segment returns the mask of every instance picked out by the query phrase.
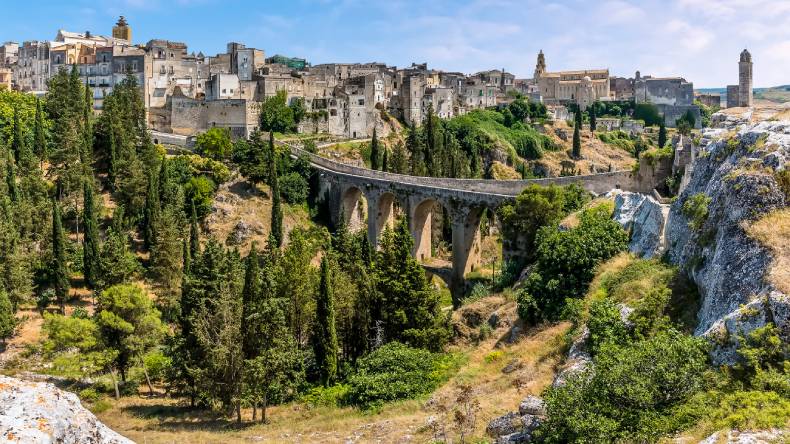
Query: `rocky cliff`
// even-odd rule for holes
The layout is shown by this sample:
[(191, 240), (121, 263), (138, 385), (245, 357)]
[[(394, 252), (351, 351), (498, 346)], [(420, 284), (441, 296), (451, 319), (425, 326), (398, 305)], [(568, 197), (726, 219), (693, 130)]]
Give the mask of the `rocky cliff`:
[(130, 440), (113, 431), (100, 422), (93, 414), (82, 406), (77, 395), (58, 389), (51, 383), (30, 382), (0, 375), (0, 438), (5, 442), (33, 443), (88, 444), (134, 444)]
[(774, 321), (786, 340), (790, 340), (790, 325), (788, 319), (790, 299), (765, 277), (773, 259), (770, 250), (747, 234), (748, 227), (765, 215), (786, 206), (788, 199), (779, 182), (779, 173), (785, 169), (790, 155), (790, 121), (768, 121), (752, 124), (729, 118), (718, 120), (723, 128), (706, 129), (687, 185), (671, 206), (666, 228), (666, 243), (669, 260), (686, 271), (700, 289), (701, 301), (696, 334), (711, 337), (720, 345), (714, 355), (716, 362), (732, 362), (737, 336)]

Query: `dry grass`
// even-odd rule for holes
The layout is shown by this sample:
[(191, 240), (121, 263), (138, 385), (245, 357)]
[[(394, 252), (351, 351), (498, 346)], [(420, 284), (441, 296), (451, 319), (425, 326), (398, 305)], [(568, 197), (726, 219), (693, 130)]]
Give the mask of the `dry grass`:
[(785, 294), (790, 294), (790, 207), (769, 213), (750, 225), (743, 227), (748, 235), (756, 240), (771, 251), (773, 258), (771, 266), (767, 274), (768, 281)]
[[(270, 231), (271, 211), (272, 205), (268, 186), (264, 185), (255, 186), (243, 180), (237, 179), (221, 186), (217, 193), (214, 204), (218, 211), (209, 215), (206, 219), (209, 233), (221, 242), (225, 242), (234, 230), (238, 223), (243, 221), (251, 227), (250, 236), (237, 245), (242, 255), (247, 254), (253, 241), (261, 248), (266, 244)], [(304, 227), (309, 225), (309, 216), (305, 207), (283, 204), (284, 222), (284, 232), (288, 234), (294, 227)]]
[[(556, 368), (562, 359), (568, 323), (531, 329), (514, 344), (497, 346), (501, 338), (509, 335), (509, 328), (504, 326), (495, 331), (493, 336), (473, 347), (466, 345), (456, 346), (453, 351), (465, 354), (465, 363), (453, 377), (433, 394), (430, 400), (412, 400), (388, 404), (378, 412), (366, 412), (351, 408), (310, 407), (297, 403), (269, 408), (269, 424), (250, 423), (251, 411), (243, 411), (245, 423), (239, 426), (224, 418), (201, 411), (190, 411), (175, 400), (164, 398), (124, 398), (108, 410), (98, 414), (100, 420), (113, 429), (138, 442), (153, 443), (239, 443), (252, 441), (265, 443), (284, 442), (317, 443), (373, 442), (381, 443), (410, 442), (429, 442), (433, 440), (432, 432), (426, 425), (427, 417), (437, 414), (437, 406), (453, 399), (459, 384), (472, 384), (475, 389), (474, 395), (481, 405), (471, 442), (484, 440), (485, 426), (489, 420), (508, 411), (517, 410), (519, 402), (529, 394), (538, 394), (552, 381)], [(498, 308), (504, 319), (515, 319), (515, 305), (500, 298), (504, 305), (488, 304), (492, 310)], [(501, 370), (514, 360), (518, 369), (505, 375)]]
[(498, 180), (517, 180), (521, 179), (521, 174), (517, 172), (514, 168), (502, 163), (498, 161), (494, 161), (491, 166), (491, 174), (493, 179)]
[[(582, 159), (575, 161), (575, 168), (581, 170), (581, 174), (588, 174), (607, 171), (610, 164), (613, 171), (620, 170), (630, 170), (635, 162), (633, 156), (625, 150), (603, 142), (592, 135), (590, 131), (582, 131), (580, 135), (582, 144), (581, 153)], [(564, 122), (555, 122), (554, 128), (564, 128), (569, 135), (568, 141), (564, 141), (554, 134), (553, 129), (549, 128), (546, 133), (561, 148), (556, 151), (548, 151), (544, 153), (543, 157), (535, 162), (548, 169), (550, 176), (559, 176), (562, 162), (572, 160), (569, 155), (572, 145), (572, 139), (573, 129)]]

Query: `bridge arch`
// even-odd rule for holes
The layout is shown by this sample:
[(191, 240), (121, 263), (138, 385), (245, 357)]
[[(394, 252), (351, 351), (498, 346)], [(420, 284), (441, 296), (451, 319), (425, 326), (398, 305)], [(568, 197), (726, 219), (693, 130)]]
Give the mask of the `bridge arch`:
[(342, 222), (347, 226), (350, 231), (357, 231), (364, 227), (367, 202), (364, 194), (361, 188), (354, 185), (349, 185), (343, 189), (340, 197)]
[(398, 216), (403, 210), (403, 206), (398, 197), (393, 192), (387, 191), (379, 195), (377, 205), (375, 218), (376, 226), (376, 232), (381, 233), (385, 228), (393, 226)]
[(414, 241), (414, 246), (413, 251), (414, 257), (421, 261), (429, 259), (433, 256), (432, 251), (432, 239), (436, 221), (448, 211), (447, 203), (441, 199), (433, 196), (417, 196), (412, 199), (410, 208), (409, 221), (410, 230)]

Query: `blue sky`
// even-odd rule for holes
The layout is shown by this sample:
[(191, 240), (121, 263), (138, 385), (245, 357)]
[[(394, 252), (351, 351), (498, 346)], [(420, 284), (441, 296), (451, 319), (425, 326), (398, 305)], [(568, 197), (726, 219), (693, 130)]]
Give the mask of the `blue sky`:
[(538, 50), (544, 49), (549, 70), (608, 67), (614, 75), (632, 76), (635, 71), (660, 76), (681, 75), (699, 87), (718, 87), (737, 82), (738, 53), (747, 46), (754, 56), (755, 87), (790, 84), (790, 0), (604, 0), (592, 1), (488, 0), (422, 0), (292, 0), (288, 1), (246, 0), (115, 0), (103, 2), (83, 0), (3, 1), (4, 16), (0, 19), (0, 40), (52, 39), (60, 28), (108, 35), (118, 15), (126, 15), (132, 27), (136, 44), (156, 37), (186, 42), (190, 49), (208, 54), (223, 52), (227, 41), (240, 41), (267, 52), (306, 57), (311, 63), (379, 61), (401, 66), (416, 62), (428, 62), (430, 67), (470, 73), (485, 69), (503, 67), (521, 77), (531, 77)]

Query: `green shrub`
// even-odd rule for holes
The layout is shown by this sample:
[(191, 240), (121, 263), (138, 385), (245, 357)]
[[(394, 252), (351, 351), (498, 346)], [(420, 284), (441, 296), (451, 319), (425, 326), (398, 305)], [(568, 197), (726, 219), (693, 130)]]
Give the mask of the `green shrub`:
[(279, 177), (279, 184), (281, 193), (284, 200), (290, 204), (295, 204), (297, 205), (305, 203), (307, 199), (309, 191), (308, 181), (297, 172), (292, 172)]
[(152, 381), (160, 381), (164, 380), (165, 376), (169, 371), (172, 365), (172, 361), (170, 357), (157, 350), (144, 356), (143, 363), (148, 373), (148, 375)]
[(707, 219), (709, 211), (708, 207), (712, 199), (703, 193), (697, 193), (688, 198), (683, 204), (681, 210), (682, 214), (688, 218), (690, 227), (695, 230), (699, 230)]
[(621, 346), (611, 343), (604, 343), (594, 359), (595, 369), (571, 376), (564, 386), (549, 388), (544, 395), (548, 417), (537, 433), (547, 442), (651, 442), (666, 434), (689, 427), (696, 418), (670, 415), (674, 409), (702, 390), (707, 366), (707, 355), (704, 340), (672, 331), (667, 331), (647, 340)]
[(525, 282), (524, 288), (518, 298), (519, 305), (518, 310), (521, 317), (530, 323), (539, 320), (557, 320), (561, 315), (567, 298), (581, 298), (586, 292), (587, 288), (593, 277), (595, 268), (598, 264), (610, 258), (627, 247), (628, 236), (618, 223), (610, 219), (610, 210), (604, 206), (599, 206), (581, 212), (579, 226), (567, 231), (560, 231), (553, 227), (543, 227), (537, 235), (536, 267)]
[(300, 397), (301, 402), (313, 407), (323, 406), (328, 407), (338, 407), (347, 404), (350, 386), (346, 384), (338, 384), (328, 387), (318, 386), (312, 388)]
[(94, 388), (88, 388), (81, 390), (78, 395), (81, 401), (93, 403), (97, 401), (101, 398), (101, 394), (97, 392)]
[(104, 412), (112, 408), (112, 403), (109, 401), (101, 399), (91, 404), (89, 410), (95, 414), (99, 414)]
[(729, 428), (744, 430), (755, 430), (785, 427), (790, 419), (790, 399), (773, 392), (751, 391), (738, 391), (724, 395), (717, 403), (716, 408), (709, 412), (707, 416), (716, 429)]
[(423, 349), (415, 349), (397, 342), (391, 342), (381, 347), (359, 361), (357, 372), (349, 378), (349, 386), (348, 399), (350, 404), (367, 408), (386, 402), (417, 397), (431, 392), (442, 382), (448, 378), (450, 374), (457, 366), (450, 355), (435, 354)]
[(630, 153), (634, 153), (635, 147), (634, 141), (632, 139), (625, 131), (617, 130), (618, 131), (604, 132), (600, 132), (596, 133), (597, 138), (603, 142), (617, 147)]
[(778, 171), (774, 173), (774, 177), (780, 188), (783, 192), (787, 201), (790, 201), (790, 169), (783, 169), (785, 170)]
[(626, 325), (621, 319), (620, 310), (617, 304), (608, 298), (594, 300), (590, 306), (587, 325), (589, 332), (588, 346), (591, 354), (596, 355), (599, 349), (606, 343), (623, 344), (628, 337), (628, 331)]

